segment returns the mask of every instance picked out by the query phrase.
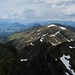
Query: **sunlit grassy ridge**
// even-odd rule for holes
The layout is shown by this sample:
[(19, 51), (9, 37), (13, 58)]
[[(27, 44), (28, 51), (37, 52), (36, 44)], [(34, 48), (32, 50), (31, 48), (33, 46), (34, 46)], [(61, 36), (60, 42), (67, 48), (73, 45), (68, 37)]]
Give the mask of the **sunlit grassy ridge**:
[(10, 42), (13, 41), (13, 45), (15, 45), (17, 49), (18, 48), (22, 48), (26, 45), (34, 42), (38, 39), (41, 39), (39, 40), (43, 39), (44, 42), (50, 42), (51, 44), (56, 46), (57, 45), (62, 43), (63, 42), (69, 41), (68, 42), (75, 40), (75, 32), (72, 31), (64, 27), (52, 24), (52, 25), (38, 27), (34, 28), (34, 27), (29, 29), (22, 32), (21, 32), (14, 34), (13, 34), (7, 38), (6, 42)]

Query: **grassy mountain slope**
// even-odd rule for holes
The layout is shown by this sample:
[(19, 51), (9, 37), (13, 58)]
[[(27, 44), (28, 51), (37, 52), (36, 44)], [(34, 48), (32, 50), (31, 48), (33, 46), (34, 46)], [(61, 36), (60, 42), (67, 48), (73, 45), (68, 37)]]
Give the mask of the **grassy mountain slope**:
[(53, 45), (55, 46), (63, 42), (69, 41), (67, 42), (74, 41), (75, 39), (75, 32), (72, 31), (64, 27), (55, 25), (54, 24), (50, 24), (52, 25), (38, 27), (36, 28), (32, 28), (22, 32), (17, 33), (12, 35), (7, 38), (6, 42), (11, 43), (15, 46), (17, 46), (15, 47), (19, 49), (25, 47), (25, 45), (31, 44), (38, 39), (42, 42), (44, 41), (45, 42), (49, 42)]

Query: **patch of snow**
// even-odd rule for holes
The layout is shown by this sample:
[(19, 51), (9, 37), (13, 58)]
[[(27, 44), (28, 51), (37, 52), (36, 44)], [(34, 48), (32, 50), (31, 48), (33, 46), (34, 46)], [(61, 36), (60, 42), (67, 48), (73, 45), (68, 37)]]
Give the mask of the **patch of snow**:
[(54, 60), (57, 61), (57, 59)]
[(61, 32), (59, 31), (58, 31), (54, 34), (56, 35)]
[(70, 46), (68, 47), (72, 49), (74, 47)]
[(70, 75), (66, 72), (65, 73), (66, 75)]
[(29, 45), (28, 43), (27, 45)]
[(37, 31), (40, 32), (42, 30), (40, 29)]
[(40, 42), (43, 42), (44, 37), (43, 36), (40, 40)]
[(69, 39), (71, 40), (67, 39), (68, 42), (75, 41), (73, 39)]
[(45, 36), (46, 36), (46, 34), (42, 35)]
[(56, 46), (56, 44), (55, 44), (49, 40), (50, 43), (54, 46)]
[(26, 61), (28, 61), (28, 59), (21, 59), (21, 62)]
[(32, 44), (31, 42), (30, 45), (34, 46), (33, 42)]
[(54, 37), (56, 35), (53, 34), (49, 37)]
[(55, 46), (57, 45), (51, 42), (52, 45)]
[(63, 55), (60, 59), (64, 64), (67, 68), (68, 70), (69, 68), (70, 64), (69, 66), (69, 61), (65, 59), (65, 57), (69, 59), (70, 59), (70, 58), (69, 54), (68, 56), (65, 56), (63, 53)]
[(48, 34), (48, 33), (44, 34), (42, 35), (45, 36)]
[(70, 59), (70, 56), (69, 55), (65, 56), (63, 53), (63, 55), (60, 59), (64, 64), (69, 71), (74, 75), (75, 75), (75, 73), (71, 68), (70, 70), (71, 65), (69, 64), (69, 60), (67, 60), (64, 58)]
[(50, 37), (53, 37), (60, 33), (60, 31), (55, 32), (57, 33), (51, 35)]
[(74, 46), (69, 46), (70, 50), (71, 49), (75, 48)]
[(37, 35), (40, 35), (40, 33), (37, 33)]
[(56, 39), (54, 40), (59, 43), (61, 43)]
[(72, 38), (71, 41), (74, 41)]
[(52, 24), (48, 26), (47, 27), (49, 28), (57, 25)]
[(68, 42), (72, 42), (71, 41), (67, 39)]
[(64, 27), (59, 27), (63, 30), (66, 30), (66, 28)]

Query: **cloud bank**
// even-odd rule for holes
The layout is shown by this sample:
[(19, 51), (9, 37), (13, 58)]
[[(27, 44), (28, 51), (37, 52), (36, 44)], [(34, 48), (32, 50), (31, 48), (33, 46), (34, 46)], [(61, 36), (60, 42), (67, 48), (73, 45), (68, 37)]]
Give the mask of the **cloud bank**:
[(21, 20), (30, 21), (45, 20), (75, 20), (75, 0), (0, 0), (0, 19), (14, 19)]

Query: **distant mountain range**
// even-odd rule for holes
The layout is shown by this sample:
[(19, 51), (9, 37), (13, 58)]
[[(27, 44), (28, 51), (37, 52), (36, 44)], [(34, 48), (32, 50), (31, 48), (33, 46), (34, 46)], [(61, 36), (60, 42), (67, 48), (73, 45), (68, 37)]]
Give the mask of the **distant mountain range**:
[(18, 22), (12, 23), (13, 22), (8, 22), (7, 20), (7, 22), (4, 20), (5, 21), (1, 20), (0, 21), (0, 36), (5, 37), (15, 32), (19, 32), (24, 30), (35, 26), (36, 27), (42, 25), (47, 25), (53, 23), (61, 24), (61, 25), (71, 29), (74, 31), (75, 31), (74, 28), (75, 30), (75, 22), (73, 21), (39, 21), (26, 24), (22, 24)]
[(38, 23), (31, 25), (25, 25), (18, 22), (13, 23), (5, 22), (0, 22), (0, 37), (7, 37), (12, 34), (14, 33), (23, 31), (30, 28), (35, 27), (33, 28), (37, 27), (42, 26)]
[(51, 20), (47, 21), (40, 21), (29, 23), (32, 24), (38, 23), (42, 25), (47, 25), (52, 23), (56, 23), (66, 26), (71, 26), (75, 27), (75, 21), (62, 21), (54, 20)]
[(54, 23), (52, 24), (57, 24), (59, 26), (60, 25), (65, 27), (75, 32), (75, 22), (73, 21), (42, 21), (34, 22), (26, 24), (22, 24), (18, 22), (15, 22), (15, 23), (7, 21), (7, 22), (4, 20), (5, 21), (1, 20), (0, 21), (0, 37), (2, 42), (4, 37), (4, 40), (6, 38), (12, 34), (14, 33), (21, 32), (28, 29), (32, 28), (36, 28), (42, 26), (48, 25)]
[(25, 30), (25, 25), (21, 24), (17, 22), (16, 23), (12, 23), (0, 22), (0, 37), (6, 37), (13, 33), (18, 32)]
[(42, 26), (38, 23), (31, 25), (25, 25), (18, 22), (13, 23), (7, 22), (0, 22), (0, 43), (4, 42), (5, 39), (9, 36), (15, 33), (21, 32), (27, 29), (32, 28), (36, 28), (40, 26)]

